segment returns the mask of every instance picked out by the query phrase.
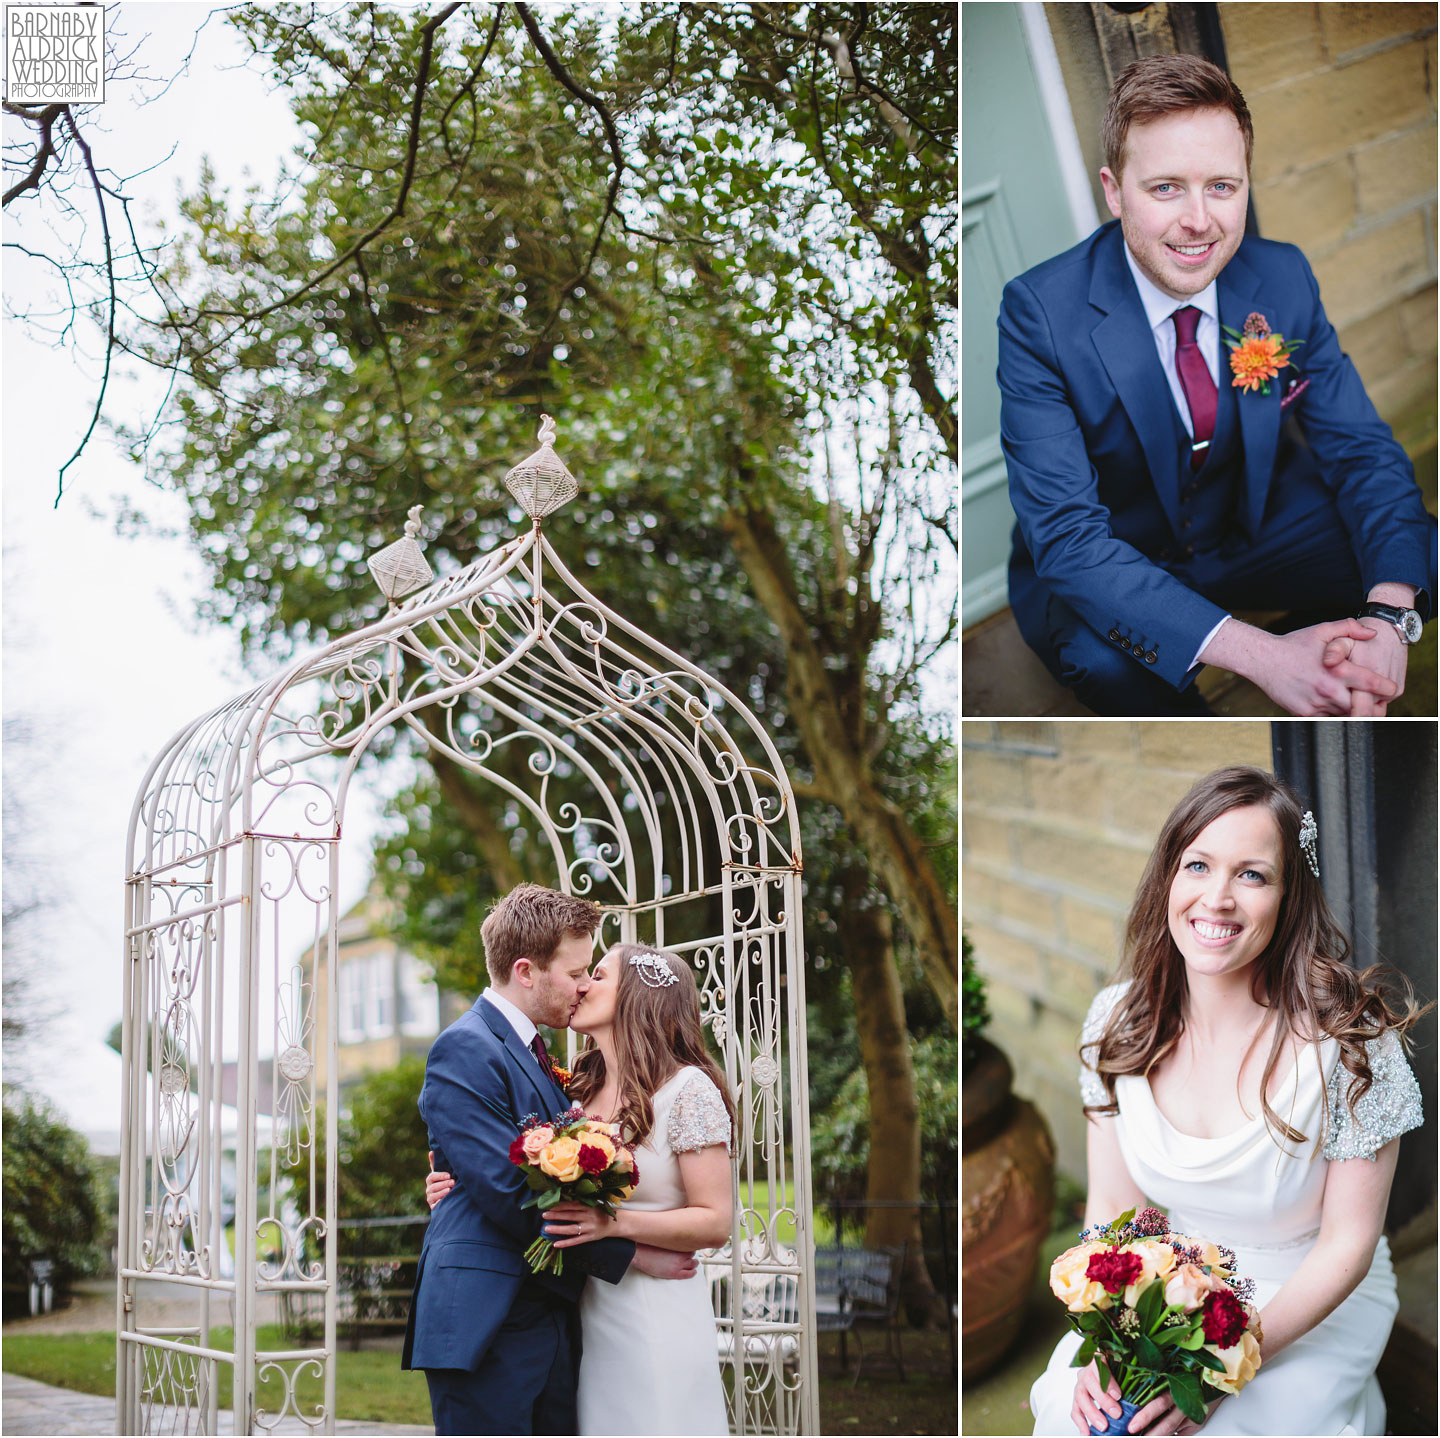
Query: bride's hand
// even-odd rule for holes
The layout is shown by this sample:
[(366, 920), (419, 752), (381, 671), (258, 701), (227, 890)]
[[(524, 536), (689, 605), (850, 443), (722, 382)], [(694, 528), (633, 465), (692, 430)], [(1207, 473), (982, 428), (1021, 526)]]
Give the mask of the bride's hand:
[(1071, 1416), (1080, 1434), (1089, 1435), (1094, 1428), (1103, 1433), (1107, 1429), (1112, 1418), (1120, 1415), (1120, 1389), (1114, 1378), (1110, 1377), (1108, 1389), (1102, 1389), (1095, 1363), (1091, 1362), (1077, 1373)]
[[(1188, 1435), (1200, 1432), (1204, 1429), (1204, 1421), (1198, 1424), (1188, 1419), (1174, 1403), (1167, 1393), (1154, 1399), (1137, 1412), (1131, 1422), (1129, 1432), (1136, 1434), (1171, 1434)], [(1223, 1397), (1222, 1395), (1209, 1401), (1206, 1410), (1206, 1420)]]
[[(432, 1170), (427, 1176), (425, 1182), (425, 1197), (428, 1207), (433, 1211), (442, 1198), (454, 1187), (454, 1178), (446, 1171), (436, 1172)], [(432, 1151), (427, 1156), (432, 1166), (434, 1160)]]
[(563, 1202), (546, 1211), (544, 1233), (556, 1249), (573, 1246), (613, 1235), (614, 1221), (600, 1210), (572, 1202)]

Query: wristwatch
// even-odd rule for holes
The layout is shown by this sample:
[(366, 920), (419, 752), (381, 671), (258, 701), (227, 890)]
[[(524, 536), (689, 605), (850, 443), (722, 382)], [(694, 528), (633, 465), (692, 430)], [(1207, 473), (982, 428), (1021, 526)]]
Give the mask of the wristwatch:
[(1403, 644), (1410, 645), (1416, 643), (1422, 635), (1423, 621), (1417, 611), (1412, 608), (1405, 608), (1372, 601), (1364, 605), (1357, 618), (1377, 617), (1393, 624), (1397, 629)]

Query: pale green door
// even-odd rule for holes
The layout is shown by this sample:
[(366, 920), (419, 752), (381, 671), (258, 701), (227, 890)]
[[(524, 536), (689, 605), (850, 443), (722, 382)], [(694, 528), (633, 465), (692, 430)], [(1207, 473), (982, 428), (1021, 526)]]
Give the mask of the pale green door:
[[(996, 323), (1003, 284), (1021, 272), (1075, 244), (1089, 229), (1078, 224), (1067, 196), (1057, 153), (1018, 4), (967, 3), (962, 9), (963, 138), (962, 161), (962, 369), (962, 620), (968, 627), (1007, 605), (1005, 573), (1013, 521), (1000, 442)], [(1041, 6), (1029, 7), (1043, 18)]]

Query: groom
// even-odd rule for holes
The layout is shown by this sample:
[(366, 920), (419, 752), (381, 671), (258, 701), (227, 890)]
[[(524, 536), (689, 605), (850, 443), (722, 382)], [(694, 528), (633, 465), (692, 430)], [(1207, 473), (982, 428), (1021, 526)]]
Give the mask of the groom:
[[(1001, 429), (1016, 523), (1009, 574), (1011, 606), (1022, 635), (1055, 675), (1097, 714), (1130, 716), (1208, 712), (1192, 685), (1203, 663), (1246, 676), (1291, 714), (1380, 714), (1404, 686), (1407, 652), (1431, 611), (1435, 585), (1435, 521), (1425, 512), (1409, 461), (1372, 405), (1323, 310), (1314, 274), (1297, 248), (1244, 235), (1253, 133), (1244, 98), (1225, 71), (1191, 54), (1138, 59), (1117, 77), (1104, 119), (1102, 180), (1114, 223), (1006, 285), (1000, 316)], [(1278, 637), (1237, 620), (1235, 609), (1281, 610), (1331, 619)], [(1240, 388), (1223, 327), (1246, 335), (1253, 383)]]
[(570, 1106), (553, 1073), (536, 1025), (563, 1030), (589, 985), (588, 974), (600, 912), (597, 904), (524, 883), (496, 905), (481, 927), (490, 984), (468, 1012), (443, 1032), (431, 1047), (419, 1102), (436, 1165), (454, 1174), (456, 1189), (433, 1212), (422, 1249), (402, 1358), (402, 1369), (425, 1369), (437, 1434), (574, 1434), (580, 1338), (577, 1302), (587, 1275), (616, 1284), (631, 1265), (656, 1278), (688, 1278), (696, 1269), (694, 1256), (611, 1238), (569, 1249), (562, 1276), (532, 1275), (522, 1254), (540, 1232), (541, 1218), (520, 1206), (528, 1191), (507, 1153), (526, 1114), (554, 1115)]

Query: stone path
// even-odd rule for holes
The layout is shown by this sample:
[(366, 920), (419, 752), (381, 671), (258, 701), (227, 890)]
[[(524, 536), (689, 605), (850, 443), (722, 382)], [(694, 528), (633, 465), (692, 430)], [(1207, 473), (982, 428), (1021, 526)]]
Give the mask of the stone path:
[[(7, 1435), (101, 1435), (115, 1432), (115, 1400), (54, 1387), (5, 1372), (0, 1399), (3, 1410), (0, 1431)], [(352, 1420), (336, 1420), (335, 1432), (345, 1434), (434, 1434), (432, 1426), (384, 1425)], [(283, 1435), (300, 1435), (312, 1432), (297, 1420), (287, 1419), (270, 1432)], [(218, 1433), (228, 1435), (234, 1432), (232, 1412), (220, 1412)]]

